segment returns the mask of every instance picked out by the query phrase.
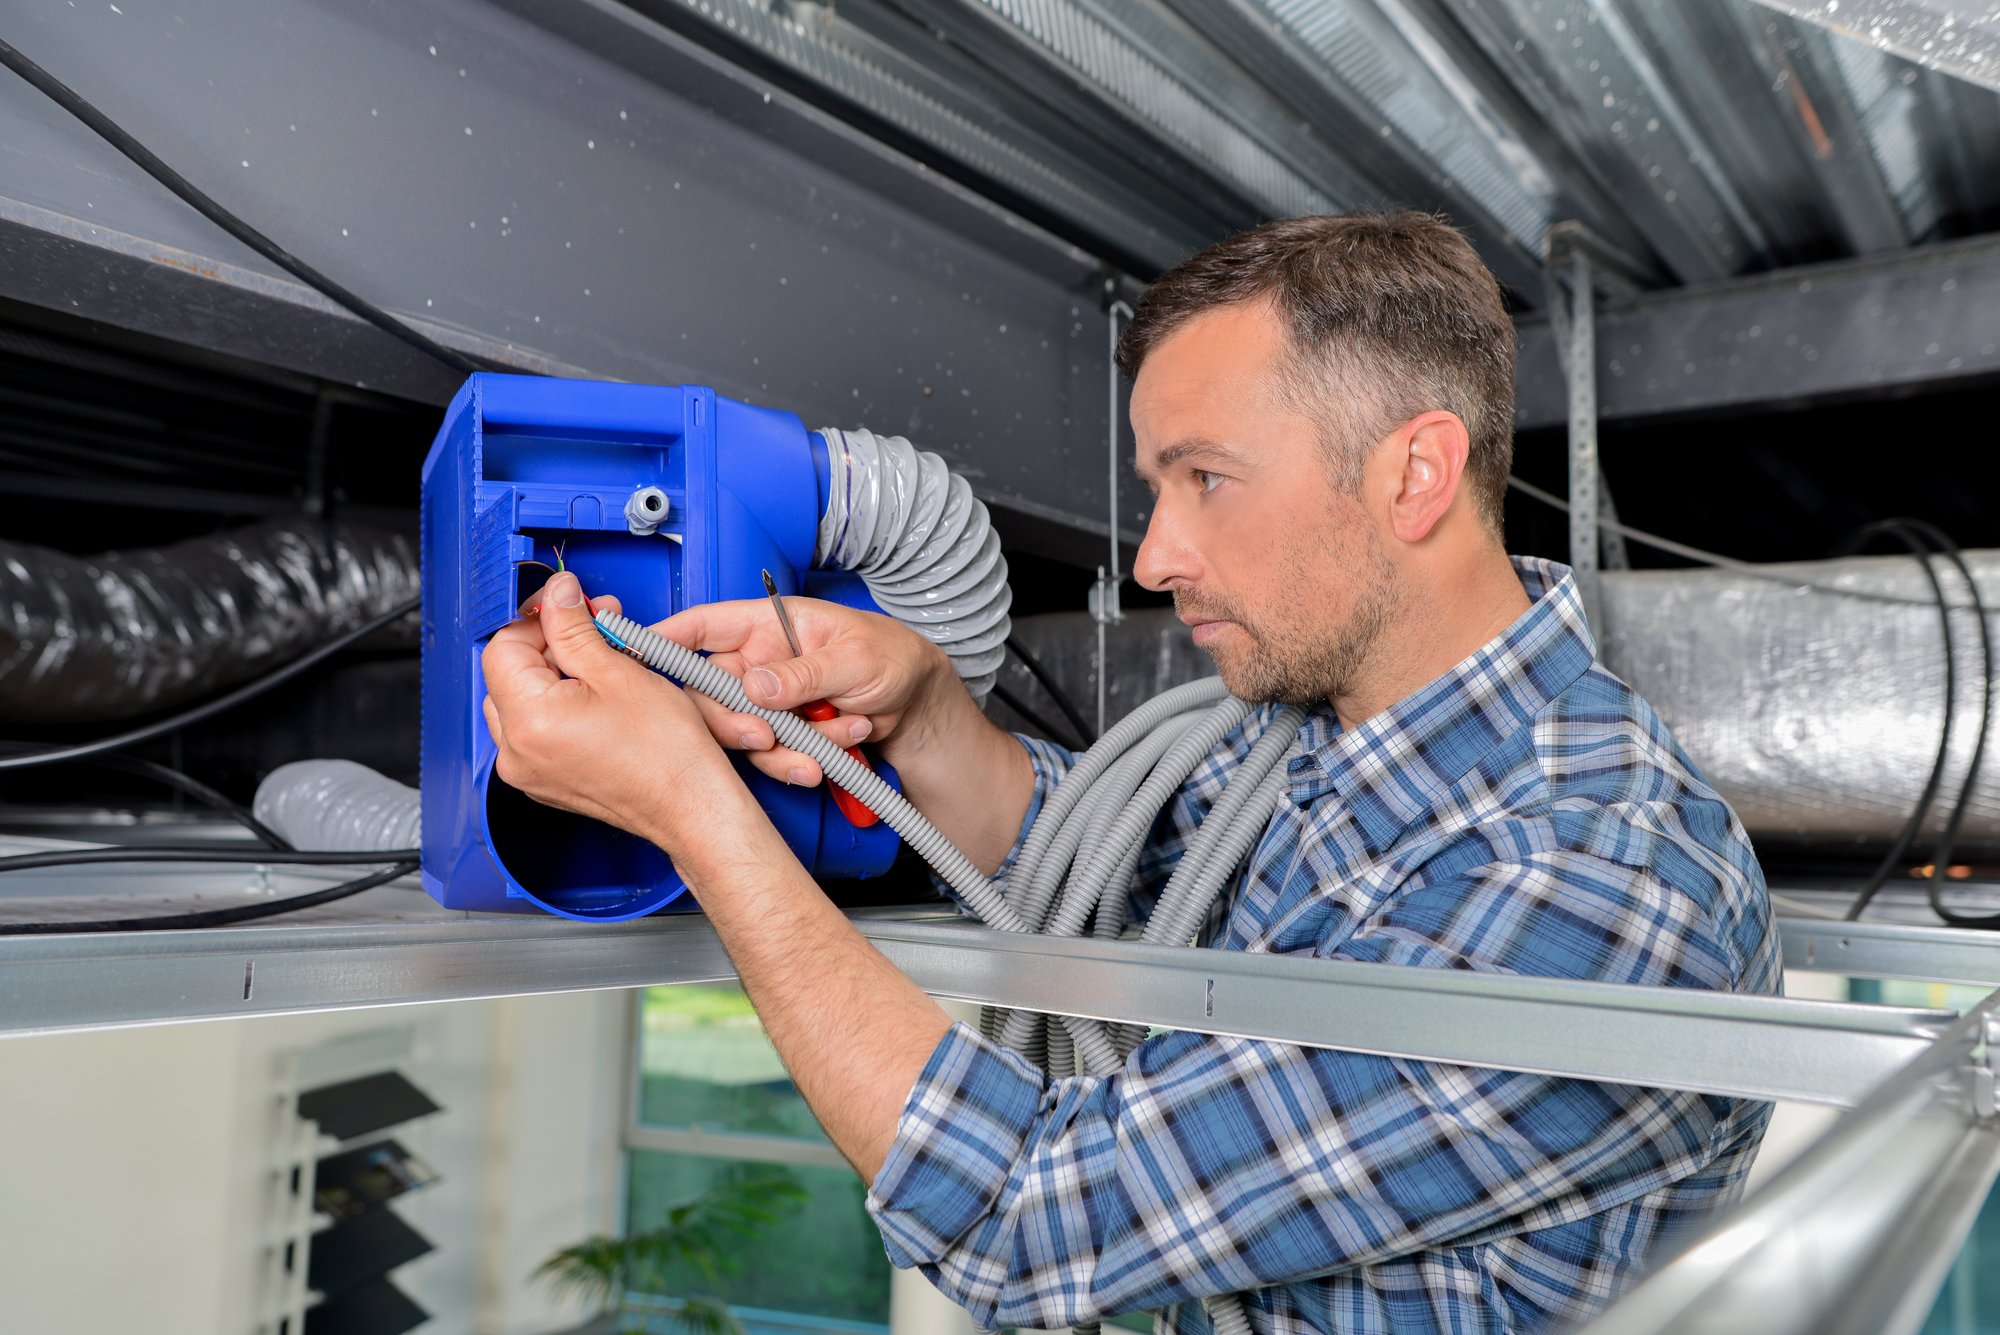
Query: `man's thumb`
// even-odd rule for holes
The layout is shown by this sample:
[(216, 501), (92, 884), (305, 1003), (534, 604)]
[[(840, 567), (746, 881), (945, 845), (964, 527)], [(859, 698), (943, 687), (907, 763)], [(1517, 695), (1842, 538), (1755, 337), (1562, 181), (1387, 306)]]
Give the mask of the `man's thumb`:
[(807, 659), (799, 658), (778, 661), (750, 669), (742, 679), (746, 693), (755, 704), (774, 709), (789, 709), (818, 697), (816, 685), (819, 675), (814, 664)]
[(559, 667), (569, 676), (583, 675), (583, 670), (619, 657), (597, 630), (576, 575), (561, 571), (550, 579), (543, 592), (538, 617), (551, 653)]

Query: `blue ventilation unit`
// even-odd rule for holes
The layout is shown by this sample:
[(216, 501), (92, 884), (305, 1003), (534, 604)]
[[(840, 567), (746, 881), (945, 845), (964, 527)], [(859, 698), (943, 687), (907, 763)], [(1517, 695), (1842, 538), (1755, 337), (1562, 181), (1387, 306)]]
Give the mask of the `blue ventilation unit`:
[[(448, 909), (549, 912), (580, 920), (621, 922), (668, 906), (695, 908), (666, 855), (641, 839), (590, 819), (542, 806), (493, 775), (494, 746), (483, 719), (482, 649), (549, 574), (531, 561), (554, 564), (558, 548), (589, 594), (616, 594), (628, 615), (646, 624), (705, 601), (763, 597), (760, 572), (768, 568), (782, 590), (875, 609), (863, 585), (849, 574), (811, 569), (827, 477), (823, 442), (794, 416), (737, 403), (696, 385), (669, 388), (478, 373), (457, 394), (424, 465), (422, 507), (423, 608), (421, 777), (423, 884)], [(884, 823), (857, 830), (839, 813), (824, 787), (798, 790), (766, 778), (739, 759), (738, 769), (795, 854), (819, 878), (862, 878), (888, 869), (899, 841)]]

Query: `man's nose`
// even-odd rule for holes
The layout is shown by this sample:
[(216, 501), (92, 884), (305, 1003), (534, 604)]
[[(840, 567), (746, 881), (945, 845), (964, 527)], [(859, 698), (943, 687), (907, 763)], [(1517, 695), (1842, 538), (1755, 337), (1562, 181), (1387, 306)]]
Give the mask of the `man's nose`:
[(1176, 526), (1165, 502), (1156, 502), (1143, 540), (1134, 559), (1132, 570), (1133, 577), (1143, 587), (1154, 592), (1167, 591), (1178, 583), (1192, 582), (1198, 574), (1195, 554)]

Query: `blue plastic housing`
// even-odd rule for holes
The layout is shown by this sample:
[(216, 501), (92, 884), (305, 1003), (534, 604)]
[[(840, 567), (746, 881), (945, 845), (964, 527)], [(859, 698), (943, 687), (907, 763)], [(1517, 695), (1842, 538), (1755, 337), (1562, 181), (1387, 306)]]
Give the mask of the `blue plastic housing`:
[[(557, 546), (590, 595), (615, 594), (628, 615), (645, 624), (705, 601), (764, 597), (760, 572), (768, 568), (782, 590), (876, 609), (863, 584), (850, 575), (810, 569), (827, 478), (823, 442), (793, 415), (737, 403), (700, 386), (658, 387), (477, 373), (453, 400), (423, 468), (422, 521), (423, 599), (421, 768), (423, 883), (448, 909), (548, 912), (579, 920), (623, 921), (680, 901), (686, 887), (662, 851), (614, 827), (537, 804), (493, 775), (495, 748), (483, 719), (482, 649), (549, 574), (526, 561), (555, 562)], [(838, 811), (824, 788), (797, 789), (769, 780), (739, 759), (739, 770), (795, 854), (819, 878), (854, 878), (883, 873), (895, 857), (899, 841), (884, 823), (856, 830)], [(668, 513), (652, 535), (633, 535), (626, 519), (627, 500), (646, 487), (659, 487), (668, 499)]]

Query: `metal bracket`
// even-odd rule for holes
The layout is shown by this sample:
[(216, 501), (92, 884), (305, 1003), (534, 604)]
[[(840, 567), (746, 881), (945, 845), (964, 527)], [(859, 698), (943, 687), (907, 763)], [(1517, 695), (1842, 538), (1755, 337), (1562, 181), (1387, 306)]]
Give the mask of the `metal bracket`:
[[(1607, 277), (1615, 287), (1626, 284), (1615, 269), (1598, 270), (1587, 233), (1572, 224), (1559, 224), (1548, 232), (1545, 294), (1568, 389), (1569, 417), (1569, 458), (1568, 479), (1570, 559), (1588, 626), (1600, 640), (1604, 634), (1600, 566), (1600, 511), (1603, 506), (1602, 471), (1598, 453), (1595, 330), (1596, 289)], [(1619, 563), (1624, 564), (1622, 539), (1615, 554)]]
[[(1096, 699), (1096, 731), (1101, 737), (1106, 725), (1109, 659), (1106, 628), (1122, 622), (1118, 494), (1119, 438), (1118, 370), (1116, 355), (1121, 314), (1127, 322), (1134, 316), (1133, 308), (1124, 301), (1113, 298), (1106, 307), (1107, 329), (1107, 420), (1108, 540), (1109, 565), (1097, 567), (1097, 578), (1089, 594), (1087, 607), (1096, 626), (1095, 639)], [(1115, 290), (1112, 280), (1106, 279), (1107, 295)]]

